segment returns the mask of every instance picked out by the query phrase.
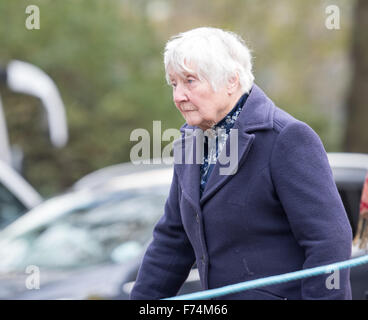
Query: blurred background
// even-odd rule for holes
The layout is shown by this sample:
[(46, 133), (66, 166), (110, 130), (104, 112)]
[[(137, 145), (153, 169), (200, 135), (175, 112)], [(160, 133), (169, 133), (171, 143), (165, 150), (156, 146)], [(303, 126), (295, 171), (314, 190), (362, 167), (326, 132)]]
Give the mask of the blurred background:
[[(170, 89), (165, 82), (162, 56), (165, 43), (172, 35), (200, 26), (214, 26), (234, 31), (243, 37), (253, 52), (256, 82), (278, 105), (316, 130), (328, 151), (368, 152), (367, 64), (368, 54), (367, 1), (323, 0), (302, 1), (204, 0), (171, 1), (165, 0), (65, 0), (61, 1), (39, 0), (0, 0), (0, 65), (5, 65), (10, 61), (16, 59), (31, 63), (39, 67), (53, 79), (59, 89), (65, 105), (69, 131), (69, 141), (65, 147), (58, 149), (51, 146), (46, 133), (47, 129), (39, 99), (17, 94), (4, 87), (1, 91), (10, 143), (23, 151), (22, 175), (45, 197), (62, 191), (86, 173), (111, 164), (128, 161), (130, 149), (136, 142), (129, 142), (131, 130), (143, 127), (152, 133), (152, 120), (162, 120), (162, 130), (181, 127), (183, 121), (172, 102)], [(40, 8), (40, 30), (29, 30), (25, 27), (26, 7), (32, 3)], [(328, 5), (337, 5), (340, 11), (340, 29), (330, 30), (324, 24), (329, 15), (325, 11)]]
[[(103, 298), (126, 299), (133, 285), (145, 246), (149, 243), (154, 225), (162, 214), (172, 177), (172, 166), (150, 165), (134, 166), (130, 164), (130, 149), (138, 142), (129, 140), (133, 129), (143, 128), (152, 134), (154, 121), (161, 120), (162, 131), (171, 128), (179, 129), (184, 121), (173, 104), (171, 89), (164, 80), (163, 52), (166, 41), (177, 33), (201, 26), (218, 27), (236, 32), (242, 36), (252, 51), (256, 82), (278, 106), (309, 125), (319, 134), (326, 148), (336, 184), (349, 218), (354, 236), (360, 234), (357, 230), (362, 189), (368, 168), (368, 91), (368, 1), (364, 0), (258, 0), (65, 0), (61, 1), (43, 0), (0, 0), (0, 299), (84, 299)], [(368, 299), (368, 265), (352, 269), (351, 278), (354, 299)], [(201, 290), (197, 272), (194, 266), (180, 293)], [(27, 280), (34, 278), (26, 272), (29, 266), (41, 267), (42, 290)], [(30, 17), (36, 13), (25, 8), (34, 4), (39, 10), (40, 28), (28, 30), (27, 23), (37, 23)], [(368, 253), (368, 248), (353, 246), (353, 256)], [(331, 6), (339, 11), (325, 11)], [(368, 219), (365, 223), (368, 242)]]

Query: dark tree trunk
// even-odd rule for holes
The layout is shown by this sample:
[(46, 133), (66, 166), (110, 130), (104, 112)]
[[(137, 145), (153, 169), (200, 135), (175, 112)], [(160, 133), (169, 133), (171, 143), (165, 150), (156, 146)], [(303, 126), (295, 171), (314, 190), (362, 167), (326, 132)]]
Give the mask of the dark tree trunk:
[(351, 86), (347, 101), (346, 109), (347, 123), (344, 146), (345, 151), (350, 152), (361, 152), (368, 153), (368, 0), (357, 0), (354, 15), (354, 21), (352, 43), (352, 51), (351, 56), (353, 65)]

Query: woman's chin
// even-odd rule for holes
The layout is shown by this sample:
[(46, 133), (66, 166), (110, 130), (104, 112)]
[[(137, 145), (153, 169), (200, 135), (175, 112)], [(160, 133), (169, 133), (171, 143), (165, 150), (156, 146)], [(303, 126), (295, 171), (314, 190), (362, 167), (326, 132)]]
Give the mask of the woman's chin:
[(187, 114), (186, 117), (184, 117), (187, 124), (191, 126), (195, 126), (200, 128), (203, 130), (205, 130), (211, 127), (210, 123), (209, 121), (205, 121), (203, 118), (194, 116), (194, 114), (191, 116)]
[(201, 124), (201, 120), (200, 122), (199, 119), (196, 119), (192, 117), (186, 117), (185, 119), (187, 124), (191, 126), (197, 126)]

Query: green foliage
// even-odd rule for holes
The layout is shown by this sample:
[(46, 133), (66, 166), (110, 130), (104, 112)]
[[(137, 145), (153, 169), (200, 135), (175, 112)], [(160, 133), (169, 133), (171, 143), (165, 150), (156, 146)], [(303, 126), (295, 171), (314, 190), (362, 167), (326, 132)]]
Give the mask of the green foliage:
[[(328, 151), (335, 151), (339, 149), (341, 138), (341, 111), (343, 104), (343, 93), (346, 86), (346, 53), (348, 49), (350, 24), (349, 14), (352, 3), (342, 0), (333, 1), (341, 8), (343, 28), (339, 31), (329, 31), (324, 27), (326, 1), (252, 0), (159, 1), (155, 0), (52, 0), (0, 0), (0, 63), (4, 65), (12, 59), (24, 60), (39, 66), (52, 77), (60, 89), (67, 111), (70, 139), (66, 148), (55, 150), (49, 143), (42, 113), (37, 99), (12, 93), (2, 90), (5, 113), (7, 118), (11, 143), (21, 146), (25, 153), (24, 175), (41, 193), (47, 196), (65, 189), (84, 174), (104, 166), (129, 160), (129, 151), (134, 142), (129, 141), (131, 131), (137, 128), (145, 128), (152, 132), (152, 120), (162, 120), (162, 130), (179, 127), (184, 122), (171, 101), (171, 92), (165, 82), (162, 61), (162, 54), (165, 42), (171, 35), (199, 26), (210, 25), (232, 30), (243, 36), (253, 50), (256, 81), (279, 106), (313, 127), (321, 137)], [(27, 30), (25, 26), (25, 9), (30, 3), (40, 7), (40, 30)], [(166, 4), (169, 14), (165, 19), (153, 19), (154, 3)]]
[(11, 143), (21, 145), (25, 154), (24, 174), (43, 194), (49, 195), (71, 185), (76, 179), (88, 172), (107, 165), (129, 160), (130, 143), (129, 139), (131, 130), (141, 127), (152, 131), (152, 120), (159, 119), (169, 127), (178, 127), (182, 121), (173, 108), (170, 98), (170, 90), (167, 86), (163, 76), (161, 52), (164, 44), (159, 41), (143, 16), (132, 16), (116, 1), (85, 0), (69, 1), (33, 1), (40, 9), (40, 30), (29, 30), (25, 29), (24, 22), (26, 17), (25, 10), (30, 1), (0, 1), (0, 34), (1, 44), (0, 60), (3, 64), (12, 59), (28, 61), (40, 67), (52, 77), (58, 86), (66, 106), (70, 137), (68, 145), (61, 150), (56, 150), (51, 147), (43, 130), (39, 128), (41, 117), (39, 102), (35, 99), (6, 92), (3, 98)]

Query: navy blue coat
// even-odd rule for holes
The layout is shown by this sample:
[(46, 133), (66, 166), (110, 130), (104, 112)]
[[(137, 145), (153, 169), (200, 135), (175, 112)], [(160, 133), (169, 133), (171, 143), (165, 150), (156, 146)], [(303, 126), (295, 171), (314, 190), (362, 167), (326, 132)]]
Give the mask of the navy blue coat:
[[(199, 164), (175, 164), (171, 188), (163, 216), (154, 228), (153, 239), (146, 252), (130, 299), (157, 299), (176, 295), (192, 266), (196, 261), (203, 289), (210, 289), (245, 281), (299, 270), (349, 259), (351, 254), (352, 232), (347, 216), (335, 184), (324, 147), (317, 134), (307, 125), (275, 106), (260, 88), (254, 85), (234, 127), (238, 132), (239, 145), (238, 170), (235, 175), (223, 175), (219, 174), (220, 162), (216, 163), (202, 196), (199, 191), (200, 179)], [(348, 270), (344, 269), (335, 276), (335, 288), (327, 289), (326, 282), (332, 273), (260, 288), (220, 297), (218, 299), (352, 299)], [(175, 143), (173, 148), (181, 148), (184, 144)], [(194, 136), (185, 136), (186, 141)], [(185, 124), (183, 128), (193, 128)]]

